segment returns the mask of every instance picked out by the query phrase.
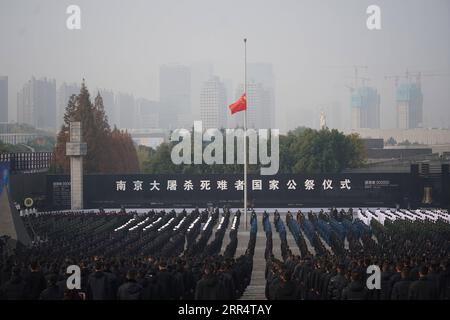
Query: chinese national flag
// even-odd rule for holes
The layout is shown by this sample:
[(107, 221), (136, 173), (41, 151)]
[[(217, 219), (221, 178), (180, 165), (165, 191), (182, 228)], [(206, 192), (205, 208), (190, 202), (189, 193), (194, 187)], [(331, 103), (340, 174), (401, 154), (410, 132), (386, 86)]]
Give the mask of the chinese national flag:
[(247, 107), (246, 94), (243, 94), (237, 101), (230, 105), (228, 105), (232, 115), (233, 114), (242, 111), (246, 110)]

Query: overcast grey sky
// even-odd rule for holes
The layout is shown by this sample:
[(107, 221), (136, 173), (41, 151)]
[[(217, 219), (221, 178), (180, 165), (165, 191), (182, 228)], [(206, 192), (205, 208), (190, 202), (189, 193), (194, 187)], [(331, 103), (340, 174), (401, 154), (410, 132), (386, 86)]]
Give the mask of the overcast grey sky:
[[(344, 85), (351, 83), (352, 68), (329, 68), (329, 66), (369, 65), (367, 75), (381, 94), (382, 127), (389, 128), (395, 126), (395, 98), (393, 81), (384, 80), (384, 75), (402, 73), (406, 70), (450, 73), (450, 0), (220, 0), (39, 0), (0, 0), (0, 75), (9, 75), (10, 112), (15, 119), (16, 95), (19, 88), (31, 75), (56, 78), (58, 87), (61, 82), (79, 82), (84, 76), (90, 88), (101, 87), (133, 94), (137, 97), (159, 99), (158, 76), (159, 65), (167, 63), (189, 64), (201, 61), (212, 61), (216, 75), (232, 80), (235, 86), (243, 77), (243, 38), (248, 37), (248, 62), (269, 62), (273, 64), (276, 81), (276, 126), (284, 129), (311, 122), (311, 110), (336, 101), (341, 104), (343, 121), (349, 122), (349, 93)], [(448, 126), (450, 122), (450, 77), (423, 79), (425, 124), (432, 126)], [(366, 8), (372, 4), (380, 5), (382, 12), (382, 31), (369, 31), (366, 27)], [(81, 6), (81, 31), (71, 31), (66, 28), (66, 9), (71, 3)]]

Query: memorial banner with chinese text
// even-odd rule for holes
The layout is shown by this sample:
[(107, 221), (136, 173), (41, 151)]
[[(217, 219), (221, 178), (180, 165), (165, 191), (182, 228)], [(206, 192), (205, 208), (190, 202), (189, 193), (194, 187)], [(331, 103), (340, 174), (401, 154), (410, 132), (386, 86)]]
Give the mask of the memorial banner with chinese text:
[[(271, 176), (248, 175), (248, 191), (249, 203), (255, 207), (298, 207), (359, 206), (363, 207), (393, 206), (401, 203), (410, 197), (410, 174), (396, 173), (376, 174), (368, 174), (355, 173), (351, 174), (290, 175), (286, 174)], [(237, 207), (242, 206), (243, 190), (243, 175), (223, 174), (206, 174), (204, 175), (86, 175), (84, 179), (84, 199), (87, 208), (119, 208), (123, 206), (129, 208), (164, 207), (190, 207), (212, 205)], [(53, 209), (67, 208), (70, 203), (70, 180), (68, 176), (49, 175), (47, 179), (47, 190), (49, 206)]]

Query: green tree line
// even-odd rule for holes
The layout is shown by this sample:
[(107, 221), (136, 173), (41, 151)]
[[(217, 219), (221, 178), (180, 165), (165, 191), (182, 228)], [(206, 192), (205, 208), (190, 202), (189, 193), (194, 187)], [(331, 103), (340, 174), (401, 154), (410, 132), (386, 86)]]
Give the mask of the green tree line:
[[(357, 134), (346, 135), (339, 131), (326, 129), (320, 130), (305, 128), (298, 128), (284, 135), (280, 135), (280, 145), (279, 160), (280, 164), (279, 173), (301, 173), (305, 174), (324, 173), (338, 173), (347, 168), (357, 168), (363, 166), (366, 161), (366, 154), (364, 144)], [(164, 174), (175, 173), (179, 174), (238, 173), (243, 172), (243, 165), (235, 164), (231, 165), (219, 164), (209, 165), (205, 164), (195, 165), (175, 165), (171, 160), (171, 151), (176, 142), (167, 142), (160, 145), (155, 149), (143, 146), (139, 147), (138, 153), (141, 172), (152, 174)], [(259, 173), (259, 165), (249, 165), (249, 173)], [(237, 152), (235, 143), (235, 158)], [(190, 158), (193, 159), (193, 153)]]

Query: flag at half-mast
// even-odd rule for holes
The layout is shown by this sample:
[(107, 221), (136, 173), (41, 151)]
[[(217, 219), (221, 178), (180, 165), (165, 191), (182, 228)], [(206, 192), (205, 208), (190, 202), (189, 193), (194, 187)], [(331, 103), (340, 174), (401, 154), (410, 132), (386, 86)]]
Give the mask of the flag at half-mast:
[(247, 106), (246, 94), (244, 93), (237, 101), (230, 105), (229, 104), (229, 108), (231, 112), (231, 114), (234, 114), (238, 112), (246, 110)]

